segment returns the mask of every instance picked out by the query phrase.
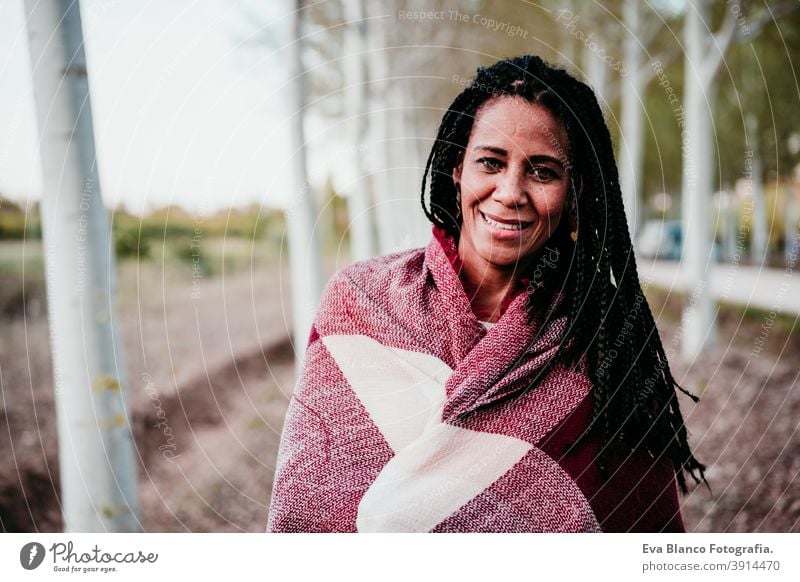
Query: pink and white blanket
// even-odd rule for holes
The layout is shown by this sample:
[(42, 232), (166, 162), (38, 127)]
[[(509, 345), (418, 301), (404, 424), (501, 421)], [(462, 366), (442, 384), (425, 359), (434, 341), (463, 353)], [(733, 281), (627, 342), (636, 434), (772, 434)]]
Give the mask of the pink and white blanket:
[[(584, 357), (577, 370), (555, 367), (535, 390), (525, 390), (556, 350), (565, 328), (565, 318), (528, 324), (525, 306), (527, 291), (516, 295), (497, 324), (487, 331), (474, 315), (452, 261), (453, 240), (435, 236), (427, 247), (361, 262), (341, 270), (328, 284), (312, 330), (302, 372), (290, 402), (280, 446), (267, 529), (273, 532), (511, 532), (682, 531), (671, 465), (635, 458), (621, 459), (610, 484), (600, 478), (595, 465), (598, 443), (569, 448), (587, 425), (591, 408), (591, 383), (586, 374)], [(545, 332), (533, 342), (539, 325), (547, 325)]]

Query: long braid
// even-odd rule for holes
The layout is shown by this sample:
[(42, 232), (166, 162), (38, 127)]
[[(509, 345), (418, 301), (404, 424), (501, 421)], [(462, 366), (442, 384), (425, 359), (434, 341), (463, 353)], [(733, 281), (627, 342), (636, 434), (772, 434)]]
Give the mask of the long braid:
[[(672, 376), (649, 306), (643, 296), (621, 196), (609, 196), (610, 214), (615, 222), (610, 233), (620, 239), (616, 247), (624, 251), (612, 253), (613, 271), (619, 280), (618, 285), (621, 296), (621, 305), (639, 305), (638, 320), (631, 332), (634, 346), (646, 344), (649, 350), (644, 350), (646, 364), (655, 368), (657, 374), (662, 372), (662, 390), (654, 390), (652, 385), (640, 383), (642, 367), (626, 361), (626, 369), (635, 371), (627, 381), (634, 384), (622, 392), (631, 400), (624, 403), (626, 408), (641, 416), (635, 424), (648, 427), (646, 432), (653, 435), (653, 440), (658, 441), (657, 451), (650, 451), (658, 455), (665, 453), (672, 459), (676, 466), (679, 484), (682, 490), (686, 490), (684, 471), (688, 472), (696, 482), (702, 480), (704, 467), (694, 458), (687, 443), (686, 430), (679, 407), (675, 389), (681, 390), (696, 401), (695, 397), (679, 386)], [(610, 170), (611, 185), (618, 185), (617, 166), (610, 162), (606, 167)], [(612, 143), (605, 124), (599, 124), (597, 131), (601, 133), (603, 142)], [(625, 355), (632, 358), (633, 350), (626, 350)], [(633, 434), (632, 438), (647, 438), (640, 434)]]
[[(675, 387), (686, 393), (672, 378), (653, 318), (641, 288), (621, 196), (619, 192), (617, 169), (611, 153), (611, 140), (605, 123), (595, 123), (592, 132), (597, 143), (605, 144), (598, 151), (605, 151), (605, 159), (599, 161), (608, 174), (608, 180), (611, 190), (606, 198), (608, 206), (606, 216), (612, 217), (613, 223), (609, 229), (609, 247), (617, 250), (610, 255), (612, 272), (617, 280), (618, 306), (638, 305), (636, 321), (625, 324), (621, 309), (612, 310), (604, 326), (616, 335), (625, 334), (629, 337), (628, 349), (620, 350), (623, 377), (614, 392), (621, 396), (619, 406), (614, 406), (612, 410), (629, 413), (633, 418), (618, 418), (616, 424), (625, 431), (625, 437), (634, 448), (645, 441), (647, 450), (656, 456), (665, 454), (673, 460), (681, 490), (686, 491), (684, 471), (690, 474), (695, 481), (703, 480), (703, 466), (692, 456), (686, 437), (686, 429), (679, 409)], [(654, 389), (657, 384), (644, 383), (642, 369), (654, 369), (664, 372), (660, 390)], [(643, 345), (640, 356), (637, 360), (634, 347)], [(589, 119), (601, 119), (598, 108), (597, 115), (588, 115)]]
[(476, 114), (489, 99), (515, 95), (548, 108), (564, 125), (568, 135), (570, 165), (581, 173), (572, 184), (578, 240), (564, 244), (562, 223), (553, 236), (571, 258), (570, 270), (547, 273), (543, 291), (530, 294), (528, 306), (530, 321), (542, 317), (542, 311), (559, 285), (571, 291), (563, 306), (567, 316), (567, 333), (571, 341), (563, 341), (552, 359), (532, 383), (533, 389), (556, 364), (576, 365), (585, 354), (594, 395), (592, 422), (583, 437), (598, 431), (602, 444), (598, 465), (604, 475), (611, 448), (642, 449), (657, 458), (665, 455), (672, 460), (682, 492), (686, 490), (685, 472), (696, 481), (704, 480), (702, 465), (692, 456), (675, 389), (685, 392), (673, 379), (653, 317), (641, 288), (624, 210), (610, 135), (593, 91), (561, 69), (551, 67), (537, 57), (524, 56), (479, 68), (474, 81), (458, 95), (445, 114), (426, 164), (421, 191), (422, 206), (429, 220), (458, 239), (460, 228), (460, 201), (451, 175), (466, 147)]

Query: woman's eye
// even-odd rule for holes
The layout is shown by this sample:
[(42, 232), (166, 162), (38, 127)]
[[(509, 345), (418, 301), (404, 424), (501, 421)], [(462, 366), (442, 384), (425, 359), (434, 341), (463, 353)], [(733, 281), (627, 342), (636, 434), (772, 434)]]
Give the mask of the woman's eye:
[(481, 158), (476, 162), (491, 171), (496, 171), (501, 169), (502, 165), (500, 161), (496, 159), (492, 158)]
[(538, 181), (547, 182), (555, 180), (559, 178), (559, 174), (553, 170), (547, 167), (543, 166), (531, 166), (530, 171)]

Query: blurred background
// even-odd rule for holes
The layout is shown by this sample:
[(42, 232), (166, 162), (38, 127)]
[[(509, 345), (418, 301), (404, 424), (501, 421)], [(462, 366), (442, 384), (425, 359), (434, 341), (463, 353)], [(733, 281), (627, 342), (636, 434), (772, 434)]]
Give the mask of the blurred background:
[(419, 204), (422, 173), (442, 115), (479, 67), (518, 54), (535, 54), (562, 66), (594, 87), (613, 137), (639, 272), (677, 381), (702, 399), (682, 402), (696, 456), (707, 465), (710, 490), (700, 486), (681, 500), (689, 531), (800, 531), (800, 391), (798, 384), (800, 277), (796, 271), (800, 233), (800, 87), (795, 59), (800, 57), (800, 3), (794, 1), (706, 2), (699, 0), (522, 1), (224, 0), (0, 0), (0, 514), (1, 531), (263, 531), (282, 421), (321, 288), (333, 271), (355, 260), (426, 244), (431, 232)]

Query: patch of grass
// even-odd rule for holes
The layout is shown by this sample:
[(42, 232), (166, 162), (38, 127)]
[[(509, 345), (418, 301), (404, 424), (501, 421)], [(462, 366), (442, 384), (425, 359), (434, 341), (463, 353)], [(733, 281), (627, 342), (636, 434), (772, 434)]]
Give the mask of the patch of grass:
[(684, 294), (674, 291), (654, 287), (650, 285), (645, 293), (649, 305), (655, 319), (662, 322), (672, 324), (679, 324), (681, 317), (682, 305), (685, 298)]
[(266, 422), (264, 420), (262, 416), (256, 416), (249, 421), (247, 425), (248, 430), (260, 430), (266, 426)]
[(46, 298), (44, 266), (41, 241), (17, 240), (0, 241), (0, 318), (35, 317), (43, 315), (46, 304)]
[(42, 246), (41, 241), (36, 239), (24, 239), (22, 240), (6, 240), (0, 241), (0, 273), (21, 275), (25, 272), (44, 271), (44, 264)]

